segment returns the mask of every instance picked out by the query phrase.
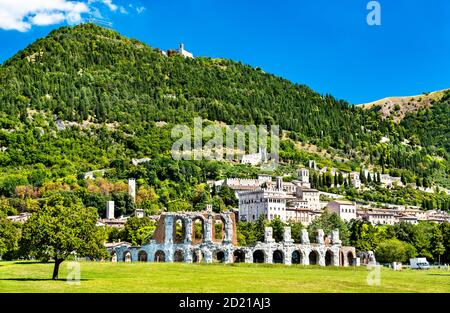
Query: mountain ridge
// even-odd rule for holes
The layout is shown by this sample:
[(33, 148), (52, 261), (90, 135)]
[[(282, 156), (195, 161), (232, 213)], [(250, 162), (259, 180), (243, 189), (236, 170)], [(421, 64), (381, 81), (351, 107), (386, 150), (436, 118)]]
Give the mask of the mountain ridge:
[(417, 113), (420, 109), (429, 108), (436, 102), (440, 101), (444, 96), (445, 92), (450, 90), (448, 87), (447, 89), (424, 93), (420, 95), (408, 96), (392, 96), (383, 98), (372, 102), (361, 104), (357, 104), (357, 106), (367, 110), (375, 110), (380, 111), (382, 118), (392, 117), (395, 122), (398, 123), (403, 120), (408, 113)]
[[(17, 53), (0, 67), (0, 102), (2, 106), (0, 113), (0, 138), (5, 149), (0, 155), (0, 166), (11, 171), (20, 167), (41, 164), (47, 168), (54, 168), (55, 176), (62, 175), (69, 169), (78, 171), (109, 167), (124, 159), (151, 157), (171, 152), (170, 126), (182, 123), (190, 125), (194, 117), (199, 116), (206, 120), (230, 124), (280, 125), (281, 129), (289, 132), (289, 139), (329, 151), (328, 156), (338, 155), (346, 160), (350, 159), (352, 168), (367, 166), (377, 167), (381, 171), (398, 171), (406, 173), (409, 181), (441, 171), (446, 175), (448, 170), (447, 153), (434, 144), (422, 144), (421, 139), (430, 139), (427, 134), (417, 138), (403, 125), (393, 125), (387, 120), (383, 120), (379, 112), (362, 109), (328, 95), (321, 95), (304, 85), (298, 84), (232, 60), (199, 57), (192, 59), (178, 55), (164, 56), (159, 50), (137, 40), (127, 38), (114, 31), (91, 24), (84, 24), (74, 27), (61, 27)], [(115, 128), (102, 127), (70, 128), (58, 132), (54, 118), (84, 125), (91, 123), (100, 125), (117, 124)], [(282, 162), (305, 162), (289, 144), (283, 142)], [(29, 119), (29, 109), (40, 113), (33, 119)], [(414, 145), (402, 145), (405, 139), (413, 141)], [(156, 127), (161, 121), (168, 123), (166, 127)], [(383, 143), (382, 138), (389, 138), (389, 143)]]

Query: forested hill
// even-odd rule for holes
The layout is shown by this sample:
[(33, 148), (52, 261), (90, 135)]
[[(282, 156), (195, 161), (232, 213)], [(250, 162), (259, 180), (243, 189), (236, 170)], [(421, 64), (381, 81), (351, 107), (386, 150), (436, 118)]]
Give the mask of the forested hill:
[(333, 145), (355, 147), (362, 140), (368, 141), (369, 135), (362, 132), (361, 128), (370, 113), (351, 108), (347, 103), (328, 96), (323, 97), (304, 85), (295, 85), (288, 81), (242, 64), (227, 60), (206, 58), (187, 59), (163, 56), (158, 51), (138, 41), (126, 38), (113, 31), (89, 23), (74, 27), (64, 27), (49, 34), (46, 38), (39, 40), (17, 54), (2, 66), (0, 76), (2, 111), (9, 114), (21, 114), (26, 117), (26, 108), (51, 111), (66, 120), (81, 121), (91, 118), (98, 122), (186, 121), (197, 114), (209, 119), (223, 121), (230, 124), (243, 123), (270, 124), (277, 123), (284, 129), (296, 131), (306, 138), (319, 138)]
[[(0, 166), (4, 168), (41, 164), (47, 168), (57, 168), (61, 177), (68, 174), (71, 168), (83, 169), (111, 167), (115, 160), (144, 156), (152, 156), (170, 149), (170, 130), (156, 126), (155, 122), (163, 121), (169, 123), (190, 122), (197, 115), (210, 120), (222, 121), (229, 124), (279, 124), (282, 129), (290, 131), (291, 138), (327, 149), (331, 147), (350, 159), (356, 158), (384, 169), (408, 169), (410, 173), (408, 179), (414, 181), (416, 175), (423, 176), (439, 170), (441, 177), (448, 174), (447, 151), (436, 151), (436, 147), (417, 142), (421, 147), (399, 144), (414, 135), (408, 128), (380, 118), (379, 112), (361, 109), (327, 95), (323, 96), (303, 85), (299, 85), (243, 64), (229, 60), (205, 58), (185, 59), (178, 55), (167, 57), (145, 44), (122, 36), (114, 31), (91, 24), (84, 24), (74, 27), (63, 27), (50, 33), (47, 37), (37, 41), (4, 63), (0, 69)], [(75, 122), (89, 129), (87, 133), (71, 129), (59, 129), (56, 135), (56, 119)], [(383, 136), (390, 139), (389, 144), (379, 144)], [(434, 158), (440, 152), (439, 159)]]

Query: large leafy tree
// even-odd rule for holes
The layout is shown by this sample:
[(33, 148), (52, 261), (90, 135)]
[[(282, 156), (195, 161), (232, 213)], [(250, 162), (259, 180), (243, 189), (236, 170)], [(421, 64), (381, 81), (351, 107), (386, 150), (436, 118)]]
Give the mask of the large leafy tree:
[(235, 192), (230, 188), (226, 186), (222, 187), (218, 193), (218, 194), (222, 199), (224, 203), (227, 207), (231, 207), (231, 208), (239, 206), (238, 205), (238, 201), (235, 195)]
[(448, 222), (444, 222), (439, 226), (443, 236), (443, 241), (445, 249), (444, 255), (441, 261), (446, 262), (450, 262), (450, 223)]
[(131, 243), (133, 245), (142, 245), (148, 243), (156, 228), (156, 223), (147, 217), (141, 218), (134, 217), (130, 217), (125, 225), (124, 232), (124, 240)]
[(13, 223), (5, 217), (2, 217), (0, 212), (0, 257), (7, 252), (12, 252), (18, 250), (18, 242), (21, 234), (19, 226)]
[(440, 262), (441, 255), (443, 255), (444, 254), (446, 250), (444, 244), (444, 238), (441, 230), (439, 227), (435, 227), (433, 234), (432, 247), (432, 251), (435, 258), (436, 259)]
[(316, 218), (312, 222), (308, 227), (308, 231), (311, 239), (315, 239), (317, 229), (322, 229), (326, 235), (330, 234), (334, 229), (339, 229), (340, 238), (345, 245), (349, 243), (349, 232), (348, 228), (346, 224), (336, 213), (325, 210), (320, 217)]
[(407, 262), (411, 258), (415, 257), (417, 254), (416, 250), (413, 245), (396, 239), (390, 239), (380, 243), (380, 244), (375, 251), (375, 254), (378, 261), (383, 262)]
[(93, 258), (101, 258), (107, 255), (106, 249), (103, 244), (105, 239), (104, 234), (96, 225), (98, 214), (94, 208), (88, 208), (84, 207), (79, 199), (72, 197), (67, 197), (57, 194), (49, 197), (44, 205), (37, 213), (33, 214), (24, 226), (21, 245), (27, 255), (31, 257), (35, 257), (43, 259), (54, 259), (53, 279), (57, 281), (60, 264), (65, 260), (73, 253), (75, 253), (80, 256), (87, 256)]
[[(350, 239), (350, 244), (355, 247), (358, 251), (373, 251), (379, 244), (381, 242), (387, 238), (388, 236), (386, 227), (378, 225), (379, 226), (375, 226), (368, 222), (360, 220), (353, 220), (349, 223)], [(391, 237), (395, 236), (395, 234), (392, 234)]]

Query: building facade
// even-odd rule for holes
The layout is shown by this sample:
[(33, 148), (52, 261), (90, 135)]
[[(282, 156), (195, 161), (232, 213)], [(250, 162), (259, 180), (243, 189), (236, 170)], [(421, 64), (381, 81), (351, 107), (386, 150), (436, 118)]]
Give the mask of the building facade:
[(339, 215), (339, 217), (345, 221), (349, 221), (353, 219), (356, 219), (357, 216), (356, 212), (357, 214), (356, 204), (353, 202), (345, 200), (335, 200), (328, 203), (327, 207), (330, 211), (335, 213)]
[(239, 193), (239, 215), (241, 220), (246, 221), (256, 221), (262, 216), (266, 219), (271, 220), (278, 218), (285, 222), (286, 220), (286, 202), (289, 198), (284, 191), (276, 190), (272, 190), (261, 189), (257, 190), (245, 191)]

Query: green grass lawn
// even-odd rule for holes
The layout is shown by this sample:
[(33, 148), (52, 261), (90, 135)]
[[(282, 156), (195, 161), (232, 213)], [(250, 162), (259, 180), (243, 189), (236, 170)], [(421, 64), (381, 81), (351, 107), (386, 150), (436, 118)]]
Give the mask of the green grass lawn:
[(364, 267), (352, 268), (288, 266), (280, 265), (246, 264), (227, 265), (221, 264), (118, 263), (100, 262), (80, 262), (80, 285), (69, 284), (66, 280), (69, 270), (67, 266), (69, 262), (62, 263), (58, 282), (50, 280), (53, 268), (53, 263), (0, 262), (0, 292), (171, 292), (245, 292), (346, 292), (450, 292), (450, 271), (442, 270), (415, 271), (411, 270), (395, 271), (383, 268), (380, 273), (380, 286), (370, 286), (367, 282), (368, 269)]

